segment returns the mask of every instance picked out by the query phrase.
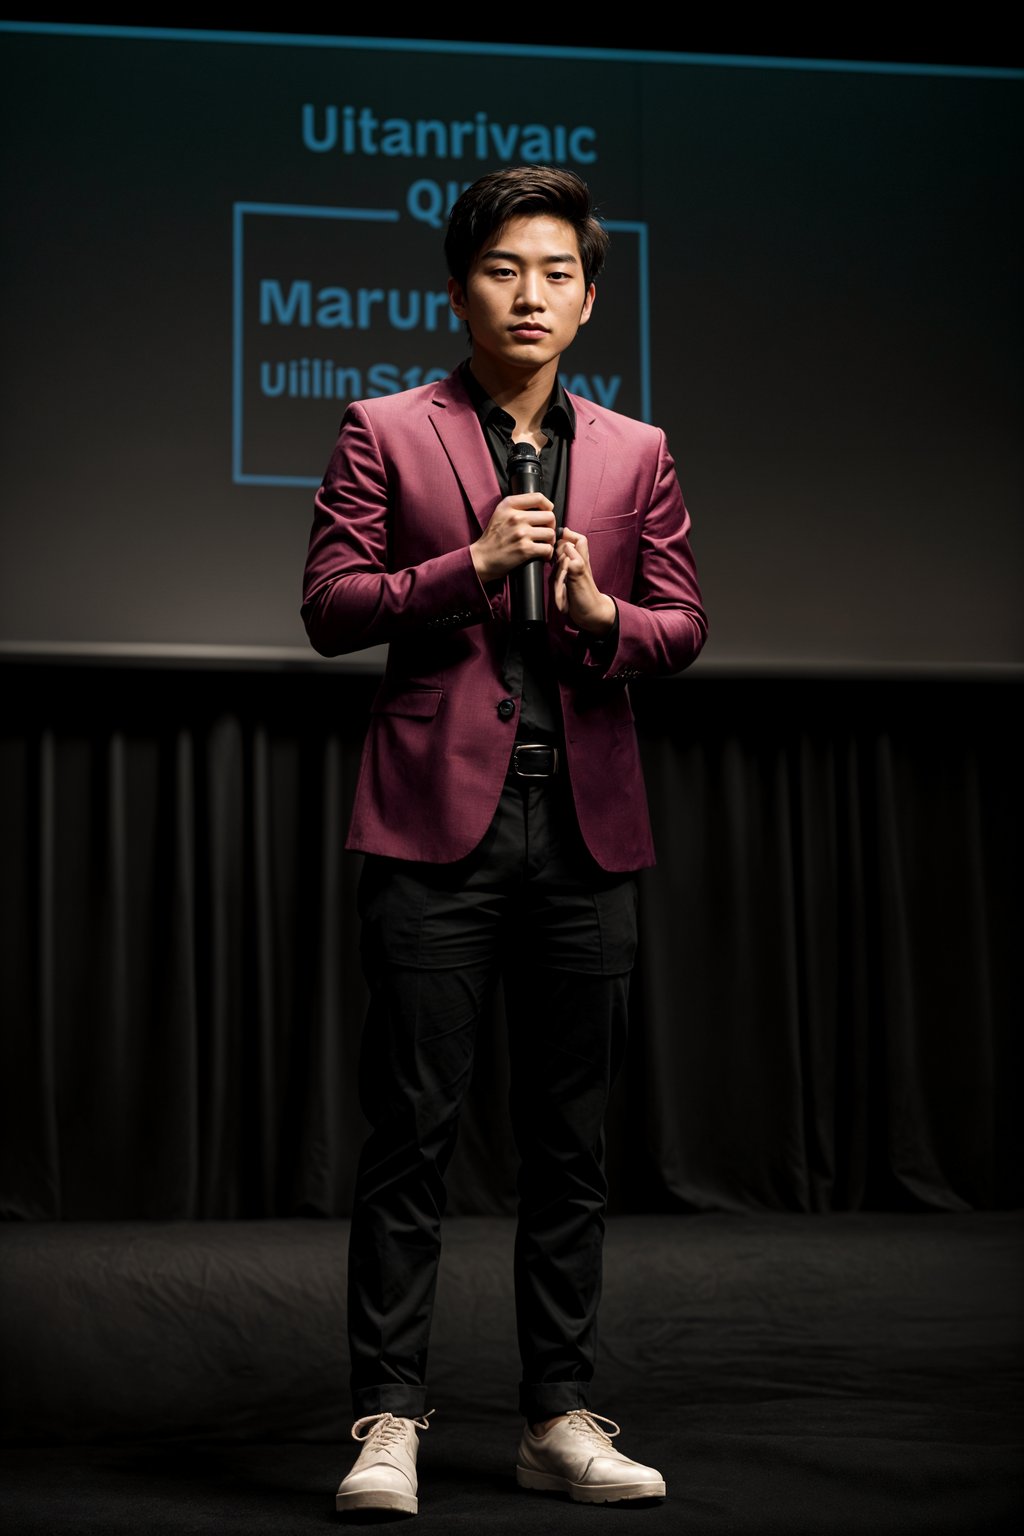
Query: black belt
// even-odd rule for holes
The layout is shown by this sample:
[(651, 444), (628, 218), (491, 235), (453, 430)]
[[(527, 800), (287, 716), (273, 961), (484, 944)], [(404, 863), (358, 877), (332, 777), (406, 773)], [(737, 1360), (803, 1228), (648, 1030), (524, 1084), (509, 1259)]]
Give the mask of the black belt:
[(557, 747), (546, 744), (516, 743), (513, 749), (510, 771), (520, 778), (537, 779), (553, 777), (559, 771), (559, 753)]

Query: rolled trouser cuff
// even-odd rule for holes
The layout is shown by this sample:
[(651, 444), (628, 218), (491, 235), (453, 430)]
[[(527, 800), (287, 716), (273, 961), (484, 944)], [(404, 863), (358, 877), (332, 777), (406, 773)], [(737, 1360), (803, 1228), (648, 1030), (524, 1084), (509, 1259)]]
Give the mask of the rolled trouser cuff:
[(352, 1394), (352, 1405), (355, 1418), (389, 1412), (395, 1417), (408, 1418), (419, 1418), (425, 1413), (428, 1393), (426, 1386), (419, 1386), (388, 1383), (359, 1389)]
[(591, 1405), (589, 1383), (570, 1381), (550, 1383), (531, 1383), (521, 1382), (519, 1388), (519, 1411), (528, 1422), (534, 1424), (566, 1413), (574, 1409), (589, 1409)]

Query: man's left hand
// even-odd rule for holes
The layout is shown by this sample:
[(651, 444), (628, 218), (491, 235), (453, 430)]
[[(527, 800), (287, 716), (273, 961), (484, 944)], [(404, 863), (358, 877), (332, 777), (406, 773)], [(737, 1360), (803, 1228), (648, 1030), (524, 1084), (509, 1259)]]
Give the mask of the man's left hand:
[(558, 611), (565, 613), (577, 628), (597, 635), (608, 633), (614, 626), (617, 615), (615, 602), (597, 588), (590, 566), (588, 544), (585, 536), (565, 528), (556, 546), (553, 564), (553, 594)]

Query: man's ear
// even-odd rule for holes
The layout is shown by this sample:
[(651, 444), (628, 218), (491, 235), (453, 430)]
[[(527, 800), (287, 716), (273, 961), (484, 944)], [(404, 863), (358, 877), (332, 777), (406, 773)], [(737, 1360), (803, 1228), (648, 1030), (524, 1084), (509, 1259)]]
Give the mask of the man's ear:
[(461, 286), (455, 278), (449, 278), (447, 288), (451, 309), (461, 319), (465, 319), (466, 313), (465, 295)]

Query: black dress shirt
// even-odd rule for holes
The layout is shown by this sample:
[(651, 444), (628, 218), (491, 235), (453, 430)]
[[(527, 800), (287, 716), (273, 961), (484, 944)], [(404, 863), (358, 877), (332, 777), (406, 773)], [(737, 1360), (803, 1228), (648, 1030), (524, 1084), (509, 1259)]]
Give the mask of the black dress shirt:
[[(503, 674), (510, 694), (522, 697), (517, 740), (558, 743), (563, 736), (562, 714), (546, 630), (529, 629), (521, 632), (511, 629)], [(563, 528), (572, 444), (576, 430), (576, 412), (558, 378), (541, 426), (547, 440), (540, 451), (542, 491), (553, 503), (557, 538)], [(507, 466), (515, 420), (491, 399), (473, 374), (467, 359), (461, 366), (461, 376), (479, 418), (492, 457), (503, 496), (510, 494)], [(592, 657), (606, 667), (611, 661), (619, 644), (618, 612), (608, 633), (583, 637)]]
[[(521, 632), (511, 628), (504, 667), (505, 681), (510, 694), (522, 696), (517, 740), (559, 743), (562, 736), (561, 711), (546, 630), (529, 628)], [(547, 440), (540, 450), (542, 492), (553, 503), (557, 536), (563, 525), (569, 466), (569, 450), (576, 428), (575, 411), (558, 379), (541, 426)], [(462, 378), (475, 409), (491, 453), (503, 497), (510, 494), (507, 466), (515, 420), (491, 399), (471, 371), (468, 360), (462, 364)]]

